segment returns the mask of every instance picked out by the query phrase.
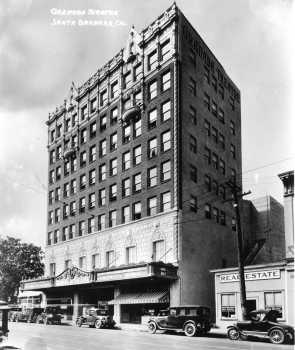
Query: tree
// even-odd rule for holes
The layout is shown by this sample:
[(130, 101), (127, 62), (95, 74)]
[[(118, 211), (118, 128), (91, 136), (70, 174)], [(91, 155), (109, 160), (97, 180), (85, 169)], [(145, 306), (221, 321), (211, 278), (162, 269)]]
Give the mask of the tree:
[(12, 302), (15, 302), (16, 297), (20, 284), (21, 280), (35, 278), (44, 275), (43, 252), (41, 248), (32, 244), (22, 243), (20, 239), (6, 236), (6, 238), (0, 238), (0, 299)]

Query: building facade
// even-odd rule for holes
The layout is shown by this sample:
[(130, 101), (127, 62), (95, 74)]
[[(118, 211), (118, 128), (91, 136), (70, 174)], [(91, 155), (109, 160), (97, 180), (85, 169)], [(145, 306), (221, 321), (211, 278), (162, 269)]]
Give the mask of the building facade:
[(82, 311), (83, 306), (107, 303), (112, 307), (116, 322), (141, 322), (143, 317), (169, 305), (192, 304), (214, 305), (214, 292), (209, 269), (235, 265), (235, 240), (231, 232), (235, 225), (231, 204), (224, 201), (227, 194), (227, 180), (234, 180), (241, 185), (241, 132), (240, 93), (213, 54), (179, 9), (174, 4), (139, 34), (132, 27), (125, 47), (77, 90), (73, 84), (68, 99), (49, 116), (48, 125), (49, 182), (47, 239), (45, 257), (45, 276), (39, 280), (24, 281), (23, 288), (27, 290), (42, 290), (50, 300), (71, 300), (73, 318)]

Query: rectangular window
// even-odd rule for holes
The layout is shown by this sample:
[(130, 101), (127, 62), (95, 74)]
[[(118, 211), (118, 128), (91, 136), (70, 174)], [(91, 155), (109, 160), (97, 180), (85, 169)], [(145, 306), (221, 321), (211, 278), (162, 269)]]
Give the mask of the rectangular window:
[(212, 78), (212, 85), (215, 92), (217, 92), (217, 79), (214, 75)]
[(135, 246), (131, 246), (126, 248), (126, 263), (128, 264), (132, 264), (136, 263), (136, 248)]
[(195, 68), (196, 66), (196, 54), (194, 50), (192, 49), (190, 49), (189, 55), (189, 59), (191, 63)]
[(77, 183), (76, 179), (72, 179), (74, 180), (71, 180), (70, 185), (70, 189), (71, 195), (74, 194), (76, 194), (77, 190)]
[(70, 214), (71, 216), (75, 216), (76, 212), (76, 202), (74, 201), (70, 203)]
[(224, 318), (236, 318), (236, 309), (235, 294), (233, 293), (231, 294), (221, 294), (221, 317)]
[(86, 269), (86, 256), (83, 256), (79, 257), (79, 268), (82, 269)]
[(97, 107), (97, 98), (93, 98), (92, 100), (91, 98), (90, 105), (90, 112), (93, 113), (96, 111)]
[(207, 192), (210, 192), (211, 190), (211, 178), (210, 176), (206, 174), (204, 177), (205, 188)]
[(219, 95), (223, 100), (224, 98), (224, 85), (223, 87), (222, 83), (217, 84), (219, 85), (219, 89), (218, 90)]
[(225, 163), (221, 158), (219, 161), (219, 166), (221, 174), (225, 175)]
[(213, 220), (217, 223), (219, 222), (219, 212), (218, 208), (214, 207), (212, 209), (212, 216)]
[(116, 108), (118, 107), (114, 108), (111, 110), (110, 117), (110, 121), (111, 125), (115, 125), (113, 124), (117, 123), (118, 117), (118, 108)]
[(266, 292), (264, 293), (265, 301), (265, 309), (268, 310), (275, 310), (279, 312), (279, 318), (282, 318), (283, 310), (283, 303), (282, 292)]
[(92, 233), (95, 232), (95, 222), (94, 217), (92, 217), (88, 219), (88, 233)]
[(104, 90), (100, 93), (100, 106), (105, 106), (107, 102), (107, 91), (106, 89)]
[(224, 211), (220, 210), (219, 221), (221, 225), (226, 225), (226, 216)]
[(209, 148), (205, 147), (204, 152), (204, 158), (206, 163), (209, 164), (211, 163), (211, 150)]
[(219, 185), (219, 193), (220, 197), (224, 200), (226, 199), (226, 191), (224, 186), (223, 185)]
[(205, 218), (210, 219), (211, 219), (211, 205), (209, 204), (205, 204), (204, 208), (204, 212)]
[(55, 221), (56, 223), (60, 222), (60, 208), (56, 208), (58, 209), (55, 209)]
[(141, 218), (141, 202), (137, 202), (133, 204), (133, 220), (137, 220)]
[(92, 257), (92, 269), (95, 269), (100, 267), (100, 254), (96, 253), (97, 254), (93, 254)]
[(90, 163), (95, 161), (96, 159), (96, 145), (94, 145), (90, 147), (89, 150), (89, 161)]
[(123, 141), (122, 139), (123, 143), (125, 143), (130, 142), (131, 138), (131, 127), (130, 125), (127, 125), (123, 126)]
[(217, 171), (218, 167), (218, 156), (214, 153), (212, 153), (212, 164), (213, 166)]
[(124, 111), (128, 110), (131, 106), (131, 99), (129, 96), (129, 98), (123, 101), (123, 111)]
[(150, 159), (157, 156), (157, 139), (155, 136), (155, 138), (148, 140), (148, 158)]
[(171, 179), (171, 164), (170, 159), (169, 161), (163, 162), (161, 165), (161, 181), (163, 182), (167, 181)]
[(206, 108), (207, 109), (210, 111), (210, 96), (206, 93), (204, 93), (204, 101), (203, 99), (204, 105)]
[(171, 149), (171, 134), (170, 130), (167, 131), (161, 134), (161, 151), (164, 152), (165, 152)]
[(156, 68), (157, 66), (157, 52), (155, 49), (153, 52), (148, 55), (148, 70), (152, 70)]
[(60, 187), (59, 187), (55, 189), (55, 199), (56, 201), (60, 201), (61, 199), (61, 192)]
[(157, 110), (156, 108), (148, 112), (148, 128), (151, 129), (156, 127), (157, 123)]
[(151, 100), (157, 96), (157, 81), (155, 81), (151, 82), (148, 86), (148, 99)]
[(110, 151), (113, 151), (117, 149), (117, 133), (113, 133), (110, 137)]
[(65, 262), (64, 266), (65, 270), (71, 267), (72, 265), (72, 260), (71, 259), (67, 259), (66, 261), (65, 259)]
[(130, 180), (128, 177), (126, 180), (125, 178), (122, 182), (122, 196), (123, 198), (129, 196), (130, 194)]
[(116, 225), (117, 215), (117, 214), (116, 210), (113, 210), (109, 212), (109, 227), (112, 227)]
[(81, 236), (85, 235), (85, 221), (80, 221), (79, 224), (79, 236)]
[(80, 153), (80, 167), (84, 167), (86, 166), (87, 158), (86, 158), (87, 156), (86, 151), (84, 151)]
[(105, 214), (102, 214), (98, 216), (98, 230), (100, 231), (105, 229), (105, 225), (106, 219)]
[(100, 115), (100, 130), (101, 132), (105, 130), (107, 126), (107, 119), (106, 115), (102, 115), (101, 117)]
[(167, 90), (171, 87), (171, 73), (169, 70), (168, 72), (164, 73), (161, 78), (161, 88), (163, 92)]
[(86, 118), (88, 114), (87, 107), (87, 105), (84, 105), (81, 109), (81, 121), (84, 121)]
[(51, 150), (53, 151), (50, 151), (50, 158), (49, 156), (50, 160), (50, 164), (53, 164), (55, 161), (55, 150)]
[(195, 137), (191, 135), (190, 136), (190, 141), (189, 145), (190, 149), (191, 152), (196, 154), (197, 152), (197, 141)]
[(85, 212), (86, 202), (85, 197), (81, 197), (83, 198), (80, 198), (79, 203), (79, 209), (80, 213), (84, 213)]
[(135, 138), (139, 137), (142, 133), (142, 120), (140, 119), (138, 120), (134, 123), (134, 128), (133, 132), (134, 138)]
[(73, 239), (71, 238), (75, 237), (76, 233), (76, 228), (75, 224), (71, 224), (73, 225), (70, 225), (69, 238), (69, 239)]
[(129, 222), (130, 218), (130, 207), (128, 206), (126, 206), (122, 208), (122, 223), (126, 223)]
[(53, 224), (53, 211), (50, 211), (48, 217), (48, 224)]
[(161, 212), (163, 212), (171, 209), (171, 193), (169, 192), (165, 192), (167, 193), (162, 193), (161, 196)]
[(225, 138), (223, 134), (219, 133), (219, 142), (220, 146), (224, 151), (225, 147)]
[(65, 198), (69, 197), (70, 191), (69, 183), (65, 183), (64, 186), (64, 195), (63, 193), (64, 197)]
[(95, 200), (95, 193), (91, 193), (90, 195), (89, 193), (88, 201), (88, 205), (89, 209), (91, 209), (95, 208), (96, 201)]
[(81, 129), (80, 136), (80, 143), (82, 144), (86, 143), (87, 139), (87, 131), (88, 130), (84, 129), (82, 131)]
[(119, 86), (118, 81), (116, 81), (112, 83), (111, 86), (111, 98), (115, 98), (119, 96)]
[(138, 146), (133, 149), (133, 164), (136, 165), (140, 164), (141, 162), (142, 155), (141, 146)]
[(100, 140), (99, 147), (99, 153), (100, 157), (105, 156), (106, 154), (107, 147), (106, 146), (106, 141), (105, 139), (101, 141)]
[(148, 187), (153, 187), (157, 185), (157, 167), (155, 166), (156, 167), (149, 168), (147, 174), (147, 183)]
[(162, 261), (164, 257), (165, 253), (165, 247), (164, 240), (160, 240), (153, 242), (153, 261)]
[(142, 68), (141, 64), (138, 64), (134, 69), (134, 81), (136, 81), (140, 79), (142, 75)]
[(218, 114), (218, 118), (224, 125), (225, 120), (224, 115), (224, 111), (220, 108), (219, 107)]
[(74, 114), (72, 117), (72, 127), (75, 127), (77, 122), (77, 114)]
[(218, 143), (218, 132), (216, 128), (214, 127), (212, 127), (211, 132), (213, 141), (216, 143)]
[(53, 244), (52, 233), (53, 232), (48, 232), (48, 237), (47, 244), (49, 245)]
[(68, 176), (70, 172), (70, 162), (69, 160), (65, 160), (64, 165), (64, 176)]
[(54, 231), (54, 244), (58, 243), (60, 235), (60, 233), (59, 229), (58, 229)]
[(80, 190), (82, 190), (86, 188), (86, 175), (84, 174), (80, 176)]
[(56, 150), (56, 160), (60, 160), (61, 159), (62, 151), (61, 146), (58, 146)]
[(164, 43), (160, 45), (160, 56), (161, 61), (165, 61), (169, 56), (170, 50), (170, 41), (169, 39), (164, 42)]
[(196, 109), (192, 106), (190, 106), (189, 109), (189, 117), (191, 121), (192, 124), (195, 125), (197, 124), (197, 114)]
[(114, 184), (110, 186), (109, 189), (109, 200), (111, 201), (115, 201), (117, 198), (117, 186), (118, 185)]
[(77, 160), (76, 155), (75, 157), (71, 159), (71, 171), (72, 173), (76, 171), (77, 171)]
[(70, 130), (70, 119), (66, 119), (65, 122), (64, 127), (64, 131), (67, 132)]
[(95, 182), (96, 178), (96, 173), (95, 169), (91, 169), (93, 170), (89, 171), (89, 184), (90, 186), (95, 184), (96, 180)]
[(110, 176), (118, 175), (117, 174), (117, 158), (113, 158), (115, 159), (111, 159), (110, 162)]
[(142, 187), (141, 179), (141, 175), (140, 173), (133, 176), (133, 193), (137, 193), (141, 191)]
[(217, 117), (217, 104), (213, 101), (212, 100), (211, 110), (212, 114), (216, 117)]
[(161, 109), (161, 116), (162, 122), (164, 122), (170, 119), (171, 117), (171, 101), (169, 100), (162, 104)]
[(50, 273), (49, 271), (51, 277), (55, 276), (56, 272), (56, 264), (54, 263), (50, 263), (49, 265), (49, 269)]
[(60, 125), (57, 125), (56, 130), (56, 136), (58, 139), (61, 135), (62, 127), (61, 123)]
[(204, 122), (204, 127), (205, 133), (209, 138), (211, 134), (211, 126), (209, 122), (205, 119)]
[(122, 159), (122, 170), (124, 171), (129, 169), (131, 165), (131, 156), (129, 151), (124, 153), (123, 152)]
[(190, 178), (193, 182), (197, 183), (198, 176), (197, 175), (197, 169), (194, 165), (190, 165)]
[(205, 66), (204, 69), (204, 77), (205, 83), (206, 81), (209, 85), (210, 83), (210, 72), (209, 67)]
[(56, 168), (56, 181), (59, 181), (61, 178), (61, 167), (60, 166)]
[(157, 214), (157, 198), (155, 195), (154, 197), (148, 198), (147, 203), (147, 214), (148, 216), (152, 216)]
[(192, 78), (190, 76), (189, 85), (189, 92), (194, 96), (196, 96), (197, 87), (196, 85), (196, 81)]
[(219, 194), (219, 189), (217, 181), (213, 180), (212, 183), (212, 191), (217, 197)]
[(236, 149), (234, 145), (232, 143), (230, 146), (230, 151), (232, 158), (234, 158), (235, 160), (236, 156)]
[(115, 254), (113, 250), (109, 251), (107, 251), (106, 254), (106, 266), (107, 268), (111, 268), (111, 267), (115, 266)]
[(49, 197), (48, 201), (50, 205), (53, 204), (54, 196), (54, 191), (53, 190), (49, 192)]
[(106, 166), (105, 164), (101, 164), (99, 167), (99, 172), (98, 177), (99, 175), (99, 180), (100, 182), (105, 180), (106, 178)]
[(101, 206), (105, 205), (106, 203), (106, 192), (104, 188), (102, 190), (101, 188), (98, 192), (98, 205)]
[(230, 133), (233, 135), (235, 135), (235, 124), (231, 119), (230, 124)]
[(123, 85), (124, 89), (126, 89), (130, 87), (132, 82), (131, 79), (131, 72), (126, 73), (123, 77)]
[(190, 211), (195, 212), (197, 212), (197, 197), (193, 195), (191, 195), (190, 198)]

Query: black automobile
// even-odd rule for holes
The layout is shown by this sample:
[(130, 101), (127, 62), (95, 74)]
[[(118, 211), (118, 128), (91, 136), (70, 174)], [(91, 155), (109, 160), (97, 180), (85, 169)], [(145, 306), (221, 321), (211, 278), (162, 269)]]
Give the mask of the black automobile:
[(276, 310), (256, 310), (250, 312), (248, 316), (249, 320), (241, 321), (227, 327), (229, 332), (227, 332), (229, 339), (234, 340), (242, 339), (246, 340), (248, 336), (252, 336), (256, 337), (267, 338), (274, 344), (281, 344), (288, 341), (294, 341), (294, 329), (292, 326), (276, 321), (281, 314)]
[(89, 309), (88, 309), (84, 315), (80, 316), (76, 319), (76, 326), (80, 327), (83, 325), (88, 325), (88, 326), (93, 328), (94, 327), (98, 329), (101, 328), (113, 328), (115, 325), (115, 321), (114, 321), (112, 316), (107, 309), (91, 308)]
[(42, 313), (38, 315), (36, 322), (38, 323), (49, 324), (55, 324), (59, 325), (61, 324), (61, 320), (63, 317), (60, 307), (47, 306)]
[(183, 305), (185, 306), (174, 307), (170, 307), (167, 311), (161, 310), (158, 316), (152, 316), (148, 322), (148, 329), (150, 333), (154, 333), (158, 330), (171, 330), (179, 332), (184, 332), (185, 335), (191, 337), (196, 335), (200, 335), (205, 334), (210, 331), (211, 327), (210, 318), (210, 310), (208, 307), (196, 305)]

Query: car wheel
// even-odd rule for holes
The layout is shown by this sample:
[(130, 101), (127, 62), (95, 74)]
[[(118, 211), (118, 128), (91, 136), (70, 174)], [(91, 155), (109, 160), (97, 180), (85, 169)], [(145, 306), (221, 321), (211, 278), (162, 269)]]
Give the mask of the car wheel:
[(101, 320), (97, 319), (99, 320), (96, 320), (94, 325), (96, 329), (100, 329), (102, 325)]
[(193, 337), (196, 333), (196, 327), (194, 323), (190, 322), (189, 322), (185, 325), (184, 330), (184, 332), (186, 336), (191, 337)]
[(285, 336), (282, 330), (278, 329), (275, 329), (271, 331), (269, 335), (270, 339), (270, 341), (274, 344), (280, 344), (284, 343), (285, 339)]
[(82, 320), (81, 319), (77, 319), (76, 321), (76, 325), (77, 327), (81, 327), (82, 325)]
[(157, 326), (155, 322), (150, 322), (148, 325), (148, 329), (149, 333), (153, 334), (156, 333), (157, 329)]
[(240, 332), (235, 328), (231, 328), (229, 329), (227, 334), (229, 339), (234, 340), (238, 340), (240, 337)]

